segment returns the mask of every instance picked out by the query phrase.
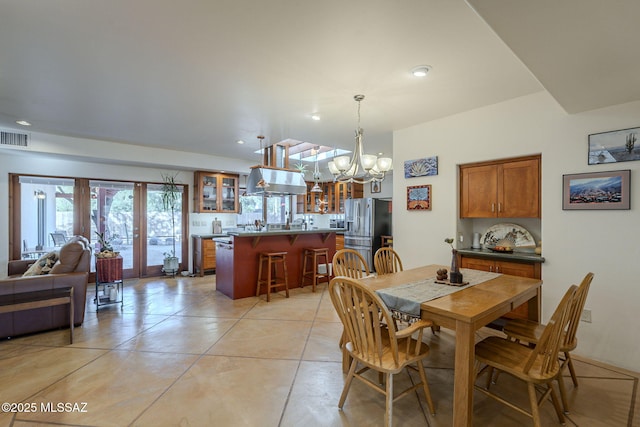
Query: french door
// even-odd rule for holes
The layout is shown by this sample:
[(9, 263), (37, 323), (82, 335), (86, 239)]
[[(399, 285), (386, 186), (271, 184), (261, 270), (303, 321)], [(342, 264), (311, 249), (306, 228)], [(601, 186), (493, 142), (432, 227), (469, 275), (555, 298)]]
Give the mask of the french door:
[[(153, 276), (162, 274), (163, 258), (170, 253), (178, 258), (182, 266), (186, 266), (188, 257), (188, 247), (186, 243), (188, 202), (185, 185), (177, 185), (182, 193), (182, 204), (172, 212), (166, 212), (163, 208), (161, 198), (162, 185), (151, 183), (52, 177), (11, 175), (11, 218), (10, 237), (11, 259), (31, 258), (35, 259), (63, 244), (65, 239), (73, 235), (82, 235), (89, 239), (94, 252), (99, 251), (98, 235), (102, 234), (123, 257), (124, 278)], [(92, 272), (96, 268), (92, 262)]]

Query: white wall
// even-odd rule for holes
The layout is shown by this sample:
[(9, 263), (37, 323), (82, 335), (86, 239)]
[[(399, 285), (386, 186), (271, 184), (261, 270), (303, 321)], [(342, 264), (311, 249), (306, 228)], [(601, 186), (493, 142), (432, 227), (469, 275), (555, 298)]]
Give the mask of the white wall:
[[(427, 263), (450, 263), (450, 252), (443, 240), (463, 228), (457, 212), (458, 164), (538, 153), (542, 153), (542, 223), (541, 236), (543, 243), (543, 320), (548, 318), (568, 286), (578, 282), (591, 270), (595, 275), (586, 305), (592, 312), (592, 323), (580, 322), (578, 354), (635, 371), (640, 371), (640, 332), (637, 326), (636, 311), (640, 309), (640, 227), (640, 162), (587, 166), (588, 134), (640, 126), (640, 102), (631, 103), (574, 115), (567, 115), (546, 91), (536, 94), (437, 120), (394, 132), (394, 170), (401, 170), (404, 160), (437, 155), (439, 159), (439, 176), (407, 179), (397, 173), (394, 180), (394, 245), (408, 268)], [(562, 174), (591, 172), (631, 168), (631, 211), (562, 211)], [(432, 184), (432, 210), (427, 212), (406, 211), (406, 186)]]

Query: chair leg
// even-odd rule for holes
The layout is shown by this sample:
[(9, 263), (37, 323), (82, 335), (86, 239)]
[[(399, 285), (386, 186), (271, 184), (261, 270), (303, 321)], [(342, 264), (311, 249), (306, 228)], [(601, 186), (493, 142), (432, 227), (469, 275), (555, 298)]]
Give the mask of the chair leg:
[(356, 369), (357, 363), (356, 359), (353, 359), (347, 376), (339, 402), (338, 407), (342, 409), (348, 393), (353, 379), (355, 375), (355, 371)]
[(286, 263), (286, 259), (283, 259), (282, 264), (284, 273), (284, 277), (285, 289), (286, 298), (289, 298), (288, 276), (287, 266)]
[(528, 389), (529, 398), (531, 409), (531, 413), (534, 423), (534, 427), (541, 427), (537, 396), (536, 394), (535, 385), (532, 383), (527, 383)]
[(574, 386), (574, 387), (578, 387), (578, 382), (577, 378), (570, 354), (569, 352), (564, 352), (566, 359), (566, 363), (568, 366), (572, 379)]
[(272, 262), (270, 256), (267, 262), (267, 302), (270, 302), (270, 298), (272, 279), (272, 271), (273, 267)]
[(560, 403), (553, 387), (553, 382), (549, 382), (548, 386), (551, 391), (551, 398), (557, 415), (560, 423), (564, 425), (566, 421), (565, 420), (564, 415), (560, 406)]
[(263, 259), (261, 256), (259, 260), (258, 279), (257, 284), (256, 297), (259, 297), (260, 293), (261, 284), (262, 276), (262, 271)]
[(386, 383), (385, 416), (385, 427), (392, 427), (393, 407), (393, 374), (389, 373), (386, 376), (387, 385)]
[(557, 378), (561, 401), (562, 401), (562, 405), (565, 414), (569, 414), (569, 407), (566, 395), (566, 390), (564, 382), (564, 379), (562, 375), (562, 369), (559, 373)]
[(417, 364), (418, 369), (421, 379), (427, 402), (427, 404), (431, 414), (434, 415), (436, 414), (429, 387), (428, 384), (425, 370), (423, 365), (421, 361), (418, 361)]
[(300, 288), (303, 288), (304, 286), (305, 280), (307, 273), (307, 265), (308, 255), (306, 251), (304, 251), (303, 257), (303, 261), (302, 276), (300, 284)]

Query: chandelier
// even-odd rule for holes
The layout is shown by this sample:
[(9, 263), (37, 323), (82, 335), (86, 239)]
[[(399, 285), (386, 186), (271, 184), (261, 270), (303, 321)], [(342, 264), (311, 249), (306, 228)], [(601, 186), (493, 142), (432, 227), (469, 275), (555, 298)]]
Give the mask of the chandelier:
[(355, 135), (355, 146), (352, 157), (344, 156), (338, 156), (328, 163), (329, 170), (334, 177), (334, 181), (341, 182), (353, 182), (363, 184), (374, 181), (380, 182), (384, 180), (385, 174), (392, 168), (392, 159), (387, 157), (379, 157), (369, 154), (363, 154), (363, 148), (362, 144), (363, 130), (360, 126), (360, 103), (364, 99), (364, 95), (355, 95), (354, 99), (358, 104), (358, 126)]

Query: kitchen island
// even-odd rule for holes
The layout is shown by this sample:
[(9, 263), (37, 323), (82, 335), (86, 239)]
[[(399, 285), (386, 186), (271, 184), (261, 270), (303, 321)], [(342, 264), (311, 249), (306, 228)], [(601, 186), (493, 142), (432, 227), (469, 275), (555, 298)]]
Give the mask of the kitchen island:
[(317, 229), (313, 230), (289, 230), (230, 232), (227, 238), (215, 238), (216, 244), (216, 289), (231, 298), (236, 299), (255, 296), (258, 270), (258, 260), (260, 252), (287, 252), (287, 265), (289, 289), (299, 287), (301, 283), (302, 273), (303, 249), (308, 248), (328, 248), (330, 260), (335, 253), (336, 243), (336, 229)]

